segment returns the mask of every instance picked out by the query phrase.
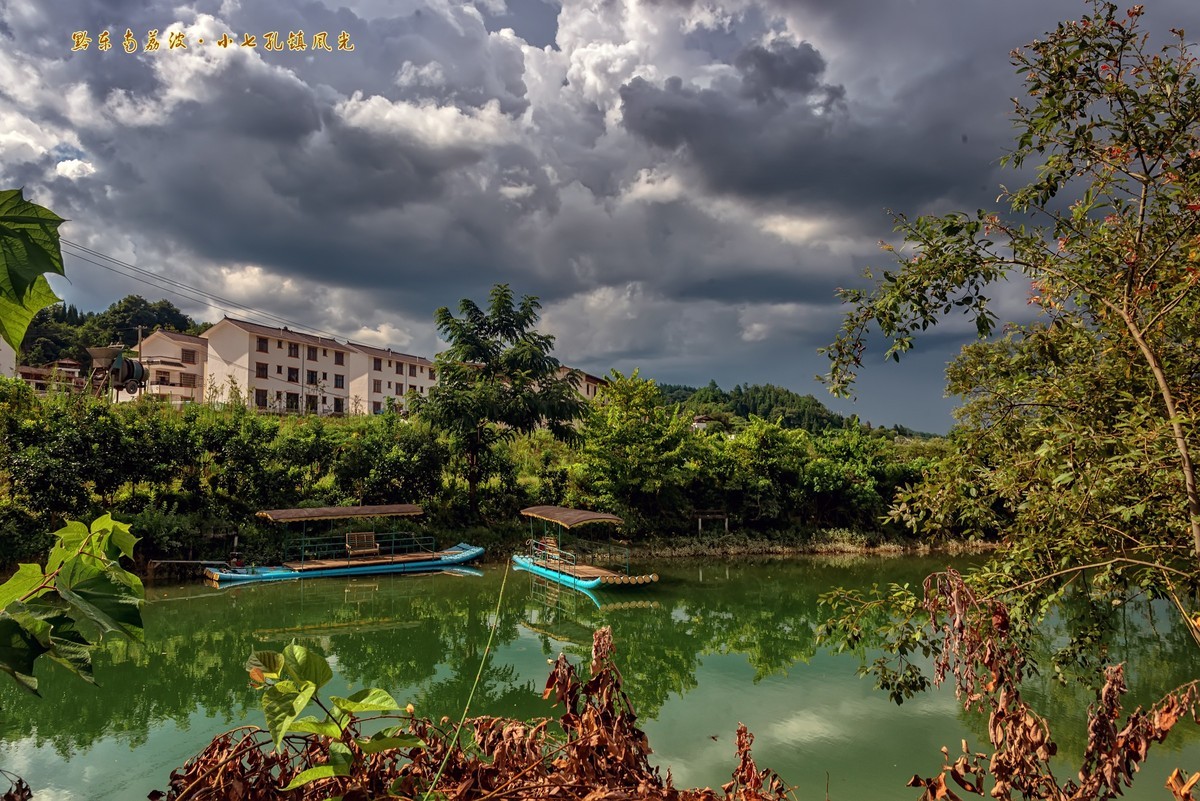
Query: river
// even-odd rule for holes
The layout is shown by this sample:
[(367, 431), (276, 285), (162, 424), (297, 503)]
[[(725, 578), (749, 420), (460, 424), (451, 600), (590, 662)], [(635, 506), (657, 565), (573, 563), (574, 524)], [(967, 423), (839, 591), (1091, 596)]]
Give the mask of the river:
[[(97, 656), (94, 688), (49, 663), (38, 666), (43, 698), (24, 695), (7, 679), (0, 687), (0, 767), (26, 778), (42, 801), (136, 799), (166, 787), (169, 773), (223, 730), (264, 720), (242, 666), (252, 649), (281, 648), (294, 638), (328, 656), (337, 675), (325, 693), (343, 695), (362, 686), (381, 686), (425, 716), (458, 718), (476, 675), (503, 586), (493, 650), (473, 703), (473, 713), (527, 718), (557, 714), (541, 697), (550, 659), (562, 651), (580, 660), (590, 653), (590, 634), (597, 626), (612, 625), (620, 669), (660, 767), (671, 770), (677, 787), (721, 786), (734, 768), (734, 731), (743, 721), (754, 735), (754, 759), (796, 786), (798, 798), (848, 801), (918, 798), (919, 792), (903, 785), (915, 773), (931, 776), (940, 768), (942, 745), (957, 753), (964, 737), (975, 747), (986, 745), (984, 720), (964, 713), (948, 689), (927, 692), (898, 706), (856, 673), (861, 657), (818, 648), (814, 632), (822, 617), (816, 597), (830, 588), (897, 581), (917, 584), (926, 573), (946, 567), (946, 559), (808, 558), (787, 560), (671, 561), (637, 566), (660, 573), (659, 584), (608, 591), (596, 599), (491, 565), (479, 576), (434, 575), (305, 580), (217, 590), (199, 585), (149, 587), (144, 647), (114, 641)], [(1200, 673), (1200, 652), (1165, 610), (1131, 606), (1119, 615), (1110, 643), (1112, 659), (1133, 655), (1129, 675), (1132, 700), (1143, 703)], [(1088, 690), (1043, 679), (1032, 681), (1025, 693), (1051, 719), (1066, 762), (1082, 750)], [(1183, 725), (1153, 753), (1127, 798), (1166, 799), (1163, 781), (1174, 766), (1200, 770), (1200, 741), (1194, 726)]]

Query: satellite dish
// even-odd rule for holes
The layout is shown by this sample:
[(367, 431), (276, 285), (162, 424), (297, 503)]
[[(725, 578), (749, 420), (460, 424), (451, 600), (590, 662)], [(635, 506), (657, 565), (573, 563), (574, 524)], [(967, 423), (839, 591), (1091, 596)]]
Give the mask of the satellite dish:
[(131, 379), (124, 383), (124, 389), (128, 394), (133, 395), (137, 393), (140, 387), (140, 383), (137, 380)]

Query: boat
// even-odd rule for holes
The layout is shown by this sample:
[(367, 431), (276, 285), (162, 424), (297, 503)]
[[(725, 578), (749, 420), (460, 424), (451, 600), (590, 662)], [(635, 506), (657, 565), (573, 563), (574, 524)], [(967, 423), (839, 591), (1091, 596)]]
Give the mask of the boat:
[[(585, 590), (658, 582), (657, 574), (632, 575), (629, 571), (628, 549), (610, 544), (602, 546), (595, 552), (582, 555), (561, 548), (561, 533), (576, 526), (595, 523), (622, 524), (623, 520), (615, 515), (563, 507), (542, 505), (520, 510), (523, 516), (530, 518), (531, 534), (534, 519), (543, 520), (543, 537), (531, 536), (527, 543), (529, 549), (523, 554), (514, 554), (512, 560), (515, 567), (574, 589)], [(557, 526), (553, 538), (547, 534), (547, 522)], [(608, 562), (609, 567), (601, 566), (600, 562)]]
[(288, 543), (298, 549), (298, 558), (278, 565), (254, 566), (235, 564), (209, 567), (204, 570), (205, 579), (219, 586), (223, 584), (290, 580), (305, 578), (447, 571), (478, 559), (485, 552), (482, 547), (464, 543), (436, 551), (433, 537), (399, 532), (354, 531), (337, 534), (309, 536), (307, 524), (312, 521), (419, 516), (424, 510), (416, 504), (391, 504), (385, 505), (259, 511), (258, 516), (273, 522), (304, 524), (300, 537)]

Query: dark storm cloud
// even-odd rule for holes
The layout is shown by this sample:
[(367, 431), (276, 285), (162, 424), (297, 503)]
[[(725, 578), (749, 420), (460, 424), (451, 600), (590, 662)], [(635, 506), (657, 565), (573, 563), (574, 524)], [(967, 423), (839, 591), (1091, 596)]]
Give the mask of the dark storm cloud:
[[(184, 281), (228, 293), (325, 330), (396, 325), (424, 352), (433, 350), (432, 309), (483, 296), (497, 280), (541, 297), (564, 358), (599, 374), (612, 365), (686, 383), (769, 381), (820, 394), (809, 378), (825, 369), (811, 351), (836, 333), (840, 311), (832, 290), (857, 283), (862, 266), (883, 264), (874, 242), (892, 231), (885, 207), (911, 214), (995, 205), (999, 157), (1012, 142), (1008, 98), (1021, 89), (1006, 54), (1088, 6), (1062, 0), (879, 3), (875, 0), (734, 0), (476, 1), (468, 5), (427, 0), (329, 0), (325, 2), (76, 0), (68, 14), (54, 4), (11, 0), (0, 6), (0, 131), (0, 180), (35, 194), (72, 221), (69, 236)], [(941, 364), (970, 333), (958, 320), (919, 343), (917, 355), (882, 379), (865, 378), (863, 417), (944, 430)], [(128, 55), (117, 49), (126, 26), (139, 35), (177, 22), (220, 33), (349, 32), (354, 53), (199, 51)], [(156, 292), (72, 261), (71, 301), (100, 308), (127, 291)], [(1189, 0), (1158, 0), (1146, 15), (1147, 29), (1200, 28), (1200, 8)], [(71, 30), (114, 31), (114, 52), (69, 53)]]

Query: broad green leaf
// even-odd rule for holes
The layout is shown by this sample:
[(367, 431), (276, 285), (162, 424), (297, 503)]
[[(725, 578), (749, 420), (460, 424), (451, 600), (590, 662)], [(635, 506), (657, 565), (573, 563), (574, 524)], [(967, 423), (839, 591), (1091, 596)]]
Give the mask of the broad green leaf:
[(340, 775), (348, 775), (353, 763), (353, 755), (348, 746), (340, 742), (332, 742), (329, 748), (329, 763), (338, 768), (345, 770), (346, 773)]
[(283, 793), (297, 788), (316, 780), (348, 775), (349, 774), (338, 767), (330, 764), (327, 764), (307, 769), (296, 775), (290, 783), (281, 789)]
[(308, 704), (317, 688), (311, 681), (298, 683), (285, 680), (268, 687), (263, 696), (262, 703), (267, 724), (276, 750), (280, 747), (281, 742), (292, 724)]
[(284, 648), (283, 655), (285, 670), (294, 680), (312, 682), (318, 689), (332, 679), (333, 673), (328, 663), (324, 657), (304, 647), (293, 642)]
[(0, 609), (6, 609), (9, 604), (22, 598), (34, 590), (44, 579), (44, 575), (40, 566), (35, 564), (20, 564), (16, 573), (0, 586)]
[(388, 692), (375, 688), (365, 688), (356, 692), (347, 698), (335, 696), (330, 697), (331, 702), (340, 709), (350, 713), (372, 711), (394, 711), (402, 708)]
[(410, 749), (424, 746), (425, 742), (415, 735), (379, 736), (378, 734), (368, 739), (360, 739), (356, 741), (363, 752), (370, 754), (379, 753), (389, 750), (400, 748)]
[(245, 670), (252, 672), (257, 669), (267, 678), (277, 679), (281, 675), (284, 665), (284, 659), (282, 653), (274, 651), (253, 651), (245, 664)]
[(39, 683), (33, 674), (35, 660), (48, 649), (26, 631), (14, 620), (6, 615), (0, 614), (0, 670), (12, 676), (22, 688), (35, 695), (40, 695), (37, 689)]
[(49, 210), (26, 200), (21, 189), (0, 191), (0, 336), (15, 349), (19, 349), (30, 320), (37, 311), (59, 300), (44, 277), (45, 273), (63, 274), (63, 261), (57, 228), (64, 220)]
[(86, 525), (78, 521), (69, 521), (64, 527), (55, 532), (56, 544), (52, 549), (47, 561), (46, 568), (47, 574), (54, 572), (67, 560), (77, 555), (90, 533)]
[(331, 720), (319, 720), (313, 716), (307, 716), (295, 720), (289, 727), (289, 731), (300, 733), (310, 733), (335, 738), (341, 735), (342, 729), (337, 723)]
[(111, 631), (141, 642), (144, 636), (140, 608), (143, 601), (127, 584), (114, 582), (109, 575), (92, 565), (79, 560), (71, 560), (64, 564), (55, 582), (59, 595), (71, 605), (71, 616), (79, 625), (87, 641), (96, 642)]

